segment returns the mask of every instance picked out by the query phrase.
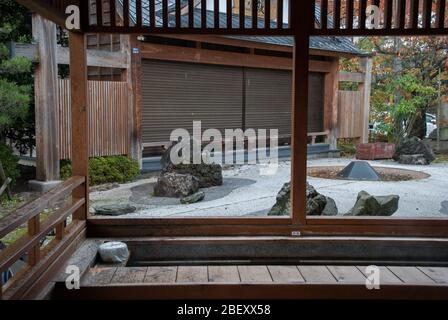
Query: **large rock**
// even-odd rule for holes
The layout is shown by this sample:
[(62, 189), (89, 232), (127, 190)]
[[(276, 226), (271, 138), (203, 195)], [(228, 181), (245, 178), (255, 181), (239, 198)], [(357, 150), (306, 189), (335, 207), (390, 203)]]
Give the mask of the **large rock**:
[(216, 186), (220, 186), (223, 184), (223, 180), (222, 169), (221, 165), (215, 164), (180, 164), (178, 165), (169, 165), (163, 173), (169, 173), (186, 174), (191, 175), (197, 178), (199, 183), (199, 188), (206, 188)]
[(275, 216), (290, 215), (291, 211), (291, 202), (290, 200), (291, 186), (290, 182), (286, 183), (285, 183), (277, 195), (275, 204), (269, 212), (268, 215), (271, 216)]
[(400, 156), (405, 155), (422, 155), (427, 160), (428, 164), (435, 160), (435, 156), (433, 151), (428, 143), (416, 137), (410, 138), (405, 138), (401, 140), (396, 147), (395, 153), (393, 157), (395, 161), (400, 161)]
[(423, 154), (418, 154), (414, 155), (400, 155), (398, 161), (400, 164), (415, 165), (428, 165), (430, 164)]
[(191, 175), (195, 177), (199, 180), (199, 184), (200, 188), (206, 188), (214, 186), (221, 186), (223, 182), (222, 166), (218, 164), (206, 164), (201, 160), (201, 164), (193, 164), (193, 145), (199, 143), (193, 139), (191, 139), (190, 144), (191, 148), (190, 153), (190, 159), (183, 159), (183, 163), (179, 164), (177, 163), (173, 163), (171, 159), (171, 153), (173, 149), (178, 143), (174, 143), (166, 150), (162, 156), (161, 160), (162, 174), (167, 173), (172, 173), (187, 174)]
[(154, 188), (154, 195), (157, 196), (162, 197), (181, 198), (189, 196), (196, 193), (199, 189), (199, 180), (195, 177), (191, 175), (187, 174), (169, 173), (164, 173), (159, 177), (157, 182)]
[[(318, 193), (315, 188), (311, 185), (307, 183), (306, 191), (307, 203), (307, 215), (325, 215), (329, 216), (338, 214), (338, 210), (335, 201), (331, 198), (325, 196)], [(278, 194), (276, 199), (276, 203), (267, 215), (272, 216), (276, 216), (291, 215), (291, 202), (290, 198), (291, 190), (291, 183), (286, 183), (282, 188)]]
[(327, 202), (325, 207), (321, 215), (324, 216), (333, 216), (338, 214), (338, 209), (336, 203), (334, 199), (329, 197), (326, 197)]
[(398, 209), (399, 199), (399, 195), (379, 196), (373, 196), (368, 193), (364, 191), (360, 191), (358, 195), (357, 200), (353, 208), (345, 215), (348, 216), (392, 216)]
[(132, 206), (128, 204), (109, 204), (111, 205), (95, 206), (93, 208), (93, 212), (95, 215), (112, 216), (117, 216), (124, 215), (132, 213), (136, 211), (136, 207)]

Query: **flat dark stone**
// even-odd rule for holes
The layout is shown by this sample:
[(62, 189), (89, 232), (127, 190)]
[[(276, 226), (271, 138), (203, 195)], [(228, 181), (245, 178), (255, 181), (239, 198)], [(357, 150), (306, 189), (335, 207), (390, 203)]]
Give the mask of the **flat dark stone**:
[(126, 204), (115, 204), (111, 205), (107, 205), (94, 207), (95, 211), (95, 215), (114, 216), (126, 215), (127, 214), (133, 213), (136, 211), (136, 207)]

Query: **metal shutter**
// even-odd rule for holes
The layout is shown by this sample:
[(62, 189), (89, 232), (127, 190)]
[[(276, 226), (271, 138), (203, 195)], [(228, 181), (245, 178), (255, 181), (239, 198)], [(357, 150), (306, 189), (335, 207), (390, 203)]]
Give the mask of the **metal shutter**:
[(246, 90), (246, 114), (245, 127), (255, 129), (279, 129), (279, 136), (286, 136), (291, 134), (292, 84), (292, 73), (289, 71), (245, 68)]
[(324, 132), (324, 107), (325, 85), (325, 73), (309, 73), (309, 90), (308, 97), (309, 95), (308, 110), (308, 132)]
[[(279, 129), (279, 136), (289, 136), (291, 132), (292, 87), (292, 73), (289, 71), (245, 68), (246, 88), (246, 128)], [(309, 97), (308, 132), (323, 132), (324, 87), (324, 73), (309, 73)]]
[(154, 60), (142, 60), (142, 79), (141, 83), (142, 101), (142, 131), (143, 143), (169, 142), (172, 130), (179, 128), (185, 128), (191, 132), (193, 121), (202, 120), (202, 130), (209, 128), (224, 129), (242, 128), (243, 74), (242, 68), (160, 61)]

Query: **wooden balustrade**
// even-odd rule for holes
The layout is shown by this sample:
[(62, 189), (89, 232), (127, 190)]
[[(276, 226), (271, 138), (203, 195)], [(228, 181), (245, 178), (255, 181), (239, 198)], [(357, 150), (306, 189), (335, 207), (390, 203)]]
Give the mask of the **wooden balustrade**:
[(325, 139), (327, 139), (330, 133), (330, 131), (325, 131), (323, 132), (316, 132), (308, 133), (308, 137), (312, 138), (311, 139), (311, 145), (315, 145), (316, 143), (317, 137), (325, 137)]
[[(76, 198), (72, 196), (73, 191), (85, 183), (85, 177), (73, 177), (58, 186), (37, 199), (20, 208), (13, 213), (0, 220), (0, 239), (22, 227), (27, 224), (27, 233), (0, 252), (0, 274), (4, 272), (23, 257), (27, 256), (27, 267), (5, 284), (0, 284), (0, 298), (6, 297), (11, 298), (27, 289), (27, 284), (32, 285), (42, 274), (43, 266), (51, 264), (62, 253), (56, 248), (64, 249), (64, 241), (71, 241), (85, 228), (85, 221), (72, 220), (71, 224), (67, 224), (67, 219), (86, 204), (86, 200), (82, 198)], [(59, 207), (44, 220), (41, 219), (41, 213), (46, 209), (54, 207), (57, 202), (65, 202)], [(55, 238), (47, 244), (44, 251), (41, 247), (41, 242), (55, 229)]]
[[(421, 1), (417, 0), (348, 0), (344, 1), (336, 0), (314, 0), (316, 8), (320, 13), (320, 17), (315, 24), (314, 29), (311, 33), (314, 35), (360, 35), (364, 36), (371, 35), (426, 35), (447, 34), (448, 29), (447, 4), (446, 0), (425, 0)], [(373, 14), (370, 5), (375, 5), (380, 9), (379, 22), (379, 26), (375, 27), (369, 25), (369, 17)]]
[[(209, 3), (205, 0), (197, 1), (168, 0), (136, 1), (123, 0), (96, 0), (93, 6), (83, 8), (82, 12), (88, 9), (91, 19), (84, 19), (83, 31), (88, 32), (156, 33), (191, 34), (217, 33), (228, 34), (292, 34), (283, 8), (289, 8), (289, 0), (277, 0), (278, 8), (276, 16), (271, 17), (272, 0), (264, 0), (264, 10), (260, 10), (257, 1), (252, 1), (250, 7), (242, 0), (238, 2), (226, 0), (225, 10), (220, 11), (221, 1), (215, 0)], [(122, 25), (116, 25), (114, 18), (122, 16)], [(81, 6), (88, 6), (88, 1), (81, 2)], [(291, 16), (288, 11), (287, 17)], [(92, 15), (97, 18), (92, 19)]]

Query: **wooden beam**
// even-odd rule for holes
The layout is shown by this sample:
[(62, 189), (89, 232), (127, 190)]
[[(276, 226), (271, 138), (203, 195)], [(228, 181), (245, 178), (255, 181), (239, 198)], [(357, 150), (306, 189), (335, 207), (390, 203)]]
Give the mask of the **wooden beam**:
[[(127, 59), (126, 53), (122, 52), (114, 52), (102, 50), (88, 49), (86, 53), (87, 55), (87, 65), (95, 67), (116, 68), (122, 69), (126, 68), (128, 64)], [(58, 47), (58, 64), (69, 64), (70, 58), (70, 52), (69, 48), (63, 47)]]
[(89, 117), (88, 112), (88, 91), (87, 68), (86, 41), (85, 35), (71, 32), (69, 36), (70, 47), (70, 64), (72, 67), (70, 71), (71, 99), (72, 139), (72, 175), (77, 176), (86, 177), (85, 183), (74, 190), (73, 195), (73, 199), (85, 199), (85, 204), (73, 215), (75, 219), (82, 220), (86, 219), (89, 206), (89, 169), (89, 130), (88, 121)]
[(363, 120), (362, 127), (362, 131), (361, 142), (366, 144), (369, 140), (369, 120), (371, 92), (372, 72), (373, 63), (371, 58), (362, 58), (360, 61), (360, 66), (364, 73), (365, 77), (363, 83), (360, 84), (359, 89), (362, 93), (362, 101), (361, 110), (363, 114), (362, 119)]
[[(180, 47), (163, 45), (148, 43), (141, 43), (141, 57), (144, 59), (153, 59), (169, 61), (173, 61), (195, 63), (201, 63), (221, 65), (274, 69), (285, 70), (292, 70), (292, 58), (287, 58), (257, 55), (209, 50), (205, 50), (194, 48)], [(327, 61), (311, 60), (309, 64), (311, 72), (319, 72), (326, 73), (331, 71), (331, 62)]]
[[(87, 49), (87, 62), (89, 67), (95, 67), (116, 68), (123, 69), (128, 66), (127, 55), (125, 52), (114, 52), (103, 50), (91, 49)], [(11, 56), (25, 57), (34, 60), (39, 59), (38, 44), (29, 44), (11, 43)], [(57, 49), (57, 63), (63, 65), (68, 65), (70, 58), (69, 59), (70, 52), (69, 48), (58, 46)]]
[[(272, 44), (248, 40), (227, 37), (216, 35), (194, 35), (192, 34), (188, 35), (178, 34), (172, 35), (162, 34), (158, 34), (157, 37), (164, 37), (174, 39), (180, 39), (184, 40), (226, 45), (238, 47), (259, 49), (266, 50), (282, 52), (293, 52), (293, 46), (282, 45)], [(318, 55), (334, 57), (344, 57), (351, 58), (359, 56), (351, 53), (332, 51), (310, 48), (310, 55)]]
[(58, 11), (54, 6), (50, 5), (48, 1), (42, 0), (17, 0), (17, 2), (28, 8), (30, 10), (42, 16), (60, 26), (65, 26), (66, 17), (64, 12)]
[(193, 48), (171, 46), (147, 43), (142, 43), (142, 58), (186, 62), (202, 63), (222, 65), (244, 66), (251, 67), (256, 67), (276, 69), (291, 70), (292, 68), (292, 61), (290, 58), (286, 58), (256, 55), (245, 54), (212, 50), (205, 50)]
[(365, 75), (364, 73), (356, 72), (346, 72), (343, 71), (339, 72), (339, 81), (350, 82), (363, 83), (365, 80)]
[(32, 20), (33, 28), (33, 37), (38, 40), (37, 51), (40, 61), (35, 70), (35, 98), (36, 146), (36, 177), (38, 181), (55, 181), (59, 179), (59, 135), (57, 99), (57, 87), (58, 69), (56, 57), (57, 48), (56, 35), (56, 25), (52, 22), (37, 14), (33, 14)]
[(327, 142), (333, 150), (337, 148), (338, 128), (338, 101), (339, 83), (338, 79), (339, 69), (339, 59), (334, 59), (331, 63), (331, 70), (327, 73), (325, 77), (324, 96), (324, 130), (330, 133), (328, 135), (326, 138)]

